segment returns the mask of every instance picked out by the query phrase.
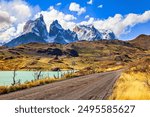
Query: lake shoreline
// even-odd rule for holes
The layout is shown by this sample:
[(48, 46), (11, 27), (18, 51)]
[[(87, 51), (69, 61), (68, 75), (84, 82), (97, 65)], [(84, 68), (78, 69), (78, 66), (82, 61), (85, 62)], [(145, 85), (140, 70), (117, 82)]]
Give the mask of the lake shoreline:
[[(23, 83), (28, 82), (36, 79), (51, 78), (59, 78), (66, 74), (69, 74), (74, 72), (78, 70), (68, 70), (68, 71), (0, 71), (0, 86), (10, 86), (13, 82), (14, 72), (15, 72), (15, 78), (16, 82), (20, 80), (22, 84)], [(39, 76), (40, 74), (39, 78), (37, 78), (39, 73)]]

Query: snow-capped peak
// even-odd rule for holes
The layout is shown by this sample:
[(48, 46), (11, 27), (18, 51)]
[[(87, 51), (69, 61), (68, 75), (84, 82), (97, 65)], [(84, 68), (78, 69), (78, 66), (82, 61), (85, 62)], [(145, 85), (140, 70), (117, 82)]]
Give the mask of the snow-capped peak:
[(49, 37), (50, 38), (45, 41), (50, 42), (52, 42), (64, 44), (74, 42), (78, 40), (76, 33), (73, 32), (68, 29), (68, 30), (63, 29), (61, 25), (59, 24), (58, 20), (55, 20), (55, 22), (54, 20), (50, 26)]
[(85, 40), (89, 41), (100, 40), (102, 39), (102, 36), (100, 32), (93, 26), (92, 26), (78, 25), (80, 26), (76, 26), (73, 30), (75, 30), (73, 31), (77, 33), (79, 41), (80, 40)]
[(115, 34), (110, 30), (100, 30), (96, 29), (93, 25), (86, 26), (84, 25), (78, 25), (80, 26), (76, 26), (73, 30), (75, 30), (73, 31), (77, 33), (78, 37), (79, 40), (83, 40), (92, 41), (97, 40), (108, 39), (113, 40), (111, 39), (116, 39)]
[(44, 39), (48, 38), (48, 33), (46, 27), (46, 25), (43, 19), (43, 15), (41, 13), (40, 17), (35, 20), (29, 20), (25, 25), (23, 30), (23, 34), (32, 33), (33, 33), (40, 37)]
[(59, 23), (58, 20), (57, 20), (53, 21), (53, 22), (50, 27), (50, 29), (57, 28), (58, 29), (62, 29), (62, 27)]
[(116, 37), (112, 30), (106, 30), (103, 29), (99, 30), (102, 35), (102, 38), (108, 40), (115, 40), (116, 38)]
[(41, 13), (40, 17), (34, 20), (30, 20), (25, 24), (22, 35), (19, 35), (21, 36), (15, 38), (9, 42), (4, 45), (11, 47), (13, 47), (22, 44), (33, 42), (52, 43), (56, 43), (65, 44), (78, 41), (79, 40), (95, 41), (96, 40), (108, 39), (109, 40), (116, 39), (115, 35), (114, 34), (111, 30), (99, 30), (97, 29), (92, 25), (87, 26), (83, 25), (76, 26), (73, 31), (69, 30), (62, 29), (64, 28), (59, 24), (58, 20), (53, 21), (50, 27), (49, 33), (48, 33), (45, 22), (44, 21), (43, 16)]
[(51, 36), (49, 37), (55, 36), (56, 32), (58, 35), (59, 32), (63, 32), (64, 29), (62, 27), (58, 22), (58, 20), (55, 20), (55, 22), (54, 20), (50, 26), (49, 36)]

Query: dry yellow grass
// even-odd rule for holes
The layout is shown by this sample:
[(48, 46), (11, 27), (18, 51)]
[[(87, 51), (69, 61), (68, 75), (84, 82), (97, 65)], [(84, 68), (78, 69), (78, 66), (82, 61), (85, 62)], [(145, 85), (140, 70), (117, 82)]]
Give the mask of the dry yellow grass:
[(16, 91), (30, 88), (43, 85), (51, 83), (58, 81), (59, 81), (71, 78), (76, 76), (76, 74), (74, 73), (69, 73), (67, 74), (66, 74), (60, 78), (45, 78), (41, 79), (28, 82), (22, 83), (24, 84), (19, 84), (12, 86), (0, 86), (0, 94), (4, 94)]
[(103, 68), (99, 68), (101, 67), (94, 69), (95, 68), (88, 70), (86, 69), (78, 71), (79, 72), (65, 74), (61, 77), (63, 78), (56, 79), (58, 78), (46, 78), (38, 80), (33, 80), (35, 81), (28, 82), (21, 84), (13, 86), (0, 86), (0, 94), (3, 94), (16, 91), (25, 89), (38, 86), (47, 84), (58, 81), (63, 80), (70, 78), (72, 78), (76, 77), (90, 74), (103, 72), (107, 71), (111, 71), (119, 69), (123, 68), (121, 67), (123, 66), (119, 66), (113, 67), (113, 66), (109, 68), (103, 66)]
[(150, 63), (149, 65), (150, 59), (148, 58), (138, 61), (131, 65), (128, 71), (124, 72), (116, 83), (114, 87), (113, 93), (112, 94), (109, 98), (109, 99), (114, 100), (150, 100)]
[(123, 66), (121, 65), (117, 66), (113, 66), (106, 68), (101, 68), (94, 70), (97, 72), (95, 73), (105, 72), (118, 70), (123, 68)]
[(114, 88), (115, 88), (112, 95), (108, 98), (110, 99), (117, 100), (145, 100), (150, 99), (150, 80), (149, 76), (143, 73), (134, 73), (128, 74), (124, 73), (117, 82)]
[(29, 82), (27, 82), (25, 83), (12, 86), (0, 86), (0, 94), (3, 94), (12, 92), (20, 90), (27, 89), (33, 87), (39, 86), (42, 85), (47, 84), (58, 81), (58, 80), (62, 80), (65, 78), (59, 79), (50, 78), (46, 78), (44, 79), (36, 80)]

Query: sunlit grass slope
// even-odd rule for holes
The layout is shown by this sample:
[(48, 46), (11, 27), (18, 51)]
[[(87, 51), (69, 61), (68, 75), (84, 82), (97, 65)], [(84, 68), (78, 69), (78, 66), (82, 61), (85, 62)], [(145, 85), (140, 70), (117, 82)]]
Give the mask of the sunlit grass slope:
[(149, 100), (150, 98), (150, 57), (148, 58), (149, 57), (145, 58), (144, 58), (135, 62), (130, 65), (128, 70), (123, 73), (119, 79), (114, 87), (113, 93), (112, 94), (109, 98), (109, 99), (118, 100)]

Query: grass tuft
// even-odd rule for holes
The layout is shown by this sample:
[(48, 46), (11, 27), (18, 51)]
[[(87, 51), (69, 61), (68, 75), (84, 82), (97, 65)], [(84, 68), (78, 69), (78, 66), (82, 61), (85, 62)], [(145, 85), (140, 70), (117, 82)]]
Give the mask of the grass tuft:
[(109, 98), (109, 99), (114, 100), (149, 100), (150, 98), (150, 66), (149, 62), (150, 59), (147, 58), (139, 61), (137, 61), (135, 62), (130, 65), (128, 70), (123, 73), (115, 85), (114, 88), (112, 95)]
[(43, 85), (51, 83), (58, 81), (64, 80), (67, 79), (74, 77), (76, 77), (76, 73), (69, 73), (64, 75), (63, 74), (62, 78), (47, 78), (36, 80), (34, 80), (30, 82), (25, 82), (25, 83), (12, 86), (0, 86), (0, 94), (4, 94), (16, 91), (30, 88)]

